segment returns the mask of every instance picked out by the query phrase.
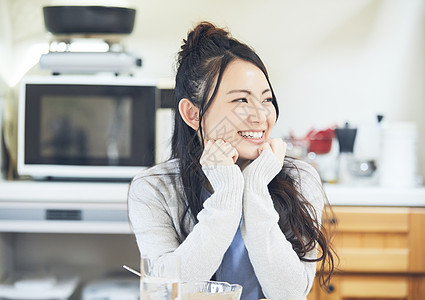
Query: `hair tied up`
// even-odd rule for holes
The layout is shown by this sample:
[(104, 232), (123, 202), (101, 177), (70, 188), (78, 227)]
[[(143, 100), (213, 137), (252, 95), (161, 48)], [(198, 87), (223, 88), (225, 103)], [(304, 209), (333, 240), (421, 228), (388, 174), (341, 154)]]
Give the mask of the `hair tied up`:
[(183, 39), (183, 43), (181, 47), (181, 51), (179, 53), (179, 62), (190, 54), (195, 56), (199, 58), (209, 54), (212, 56), (214, 56), (220, 51), (224, 48), (228, 49), (231, 48), (229, 41), (233, 40), (228, 31), (223, 28), (216, 27), (215, 25), (207, 21), (203, 21), (196, 26), (192, 31), (188, 33), (187, 39)]

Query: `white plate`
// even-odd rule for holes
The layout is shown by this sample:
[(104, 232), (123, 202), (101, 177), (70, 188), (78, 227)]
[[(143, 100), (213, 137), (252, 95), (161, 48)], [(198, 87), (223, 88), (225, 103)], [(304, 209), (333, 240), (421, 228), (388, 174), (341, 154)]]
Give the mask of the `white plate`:
[(23, 279), (13, 282), (0, 284), (0, 298), (27, 300), (41, 300), (45, 299), (66, 300), (72, 295), (79, 281), (77, 277), (57, 278), (48, 276), (50, 277), (31, 278)]

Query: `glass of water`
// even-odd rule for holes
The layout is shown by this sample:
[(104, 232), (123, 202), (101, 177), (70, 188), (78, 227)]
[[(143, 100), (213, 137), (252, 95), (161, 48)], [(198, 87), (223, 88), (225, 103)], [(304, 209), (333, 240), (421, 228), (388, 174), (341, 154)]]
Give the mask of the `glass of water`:
[(183, 300), (239, 300), (241, 296), (242, 290), (242, 286), (237, 284), (230, 284), (226, 282), (206, 281), (201, 281), (199, 282), (185, 282), (181, 283), (181, 291), (182, 295), (180, 299)]
[(140, 293), (140, 300), (173, 300), (178, 298), (180, 286), (179, 287), (180, 275), (180, 256), (173, 254), (167, 254), (161, 257), (154, 257), (141, 256), (141, 270)]

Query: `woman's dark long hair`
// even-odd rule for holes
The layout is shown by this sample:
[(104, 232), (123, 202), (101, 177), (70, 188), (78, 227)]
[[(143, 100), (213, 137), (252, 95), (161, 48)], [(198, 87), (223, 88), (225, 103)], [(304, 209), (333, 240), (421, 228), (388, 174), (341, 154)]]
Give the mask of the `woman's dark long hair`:
[[(266, 68), (257, 54), (248, 46), (231, 37), (227, 31), (207, 22), (202, 22), (189, 33), (178, 54), (175, 88), (175, 117), (174, 134), (172, 138), (172, 158), (178, 158), (183, 192), (182, 201), (186, 207), (180, 223), (180, 230), (185, 237), (189, 234), (185, 220), (188, 216), (197, 223), (196, 216), (202, 209), (201, 191), (207, 181), (200, 164), (200, 159), (204, 147), (203, 143), (202, 118), (215, 96), (221, 81), (222, 75), (228, 64), (237, 58), (253, 63), (263, 72), (269, 84), (272, 93), (273, 103), (277, 117), (279, 113), (277, 101), (270, 82)], [(280, 216), (279, 225), (286, 237), (291, 243), (294, 250), (302, 261), (320, 261), (319, 281), (322, 286), (326, 286), (329, 281), (334, 269), (334, 253), (325, 231), (321, 229), (320, 222), (315, 215), (315, 210), (299, 191), (298, 180), (288, 175), (291, 168), (296, 168), (294, 164), (285, 158), (285, 165), (277, 176), (269, 183), (268, 188), (276, 209)], [(189, 99), (199, 110), (199, 128), (196, 132), (184, 122), (179, 112), (179, 101), (184, 98)], [(320, 256), (316, 259), (309, 259), (305, 257), (307, 253), (315, 248), (318, 243)]]

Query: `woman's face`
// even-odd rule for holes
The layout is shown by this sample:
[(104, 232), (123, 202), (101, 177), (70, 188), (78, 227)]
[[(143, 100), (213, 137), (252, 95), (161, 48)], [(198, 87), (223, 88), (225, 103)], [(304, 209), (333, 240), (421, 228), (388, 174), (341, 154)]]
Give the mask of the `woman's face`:
[(210, 106), (203, 116), (203, 128), (204, 138), (213, 140), (222, 139), (231, 144), (239, 153), (239, 164), (249, 160), (255, 160), (258, 156), (258, 147), (270, 138), (270, 134), (276, 120), (276, 111), (272, 102), (272, 92), (265, 76), (261, 70), (255, 65), (251, 63), (240, 59), (236, 59), (229, 64), (223, 73), (221, 82), (214, 99)]

